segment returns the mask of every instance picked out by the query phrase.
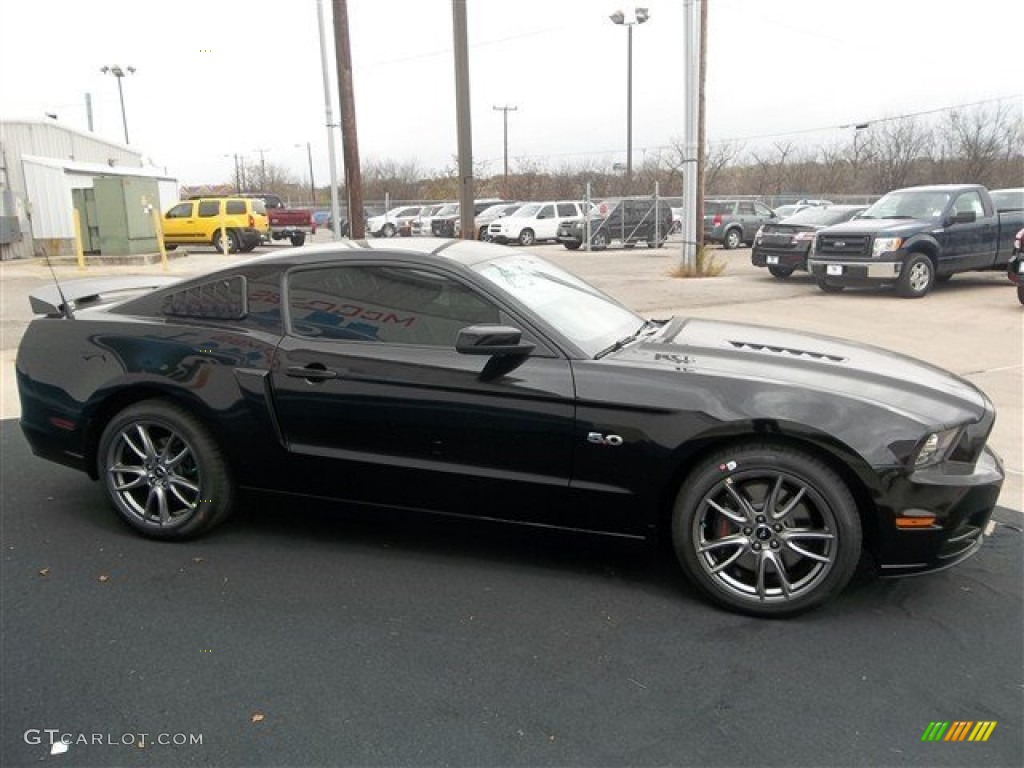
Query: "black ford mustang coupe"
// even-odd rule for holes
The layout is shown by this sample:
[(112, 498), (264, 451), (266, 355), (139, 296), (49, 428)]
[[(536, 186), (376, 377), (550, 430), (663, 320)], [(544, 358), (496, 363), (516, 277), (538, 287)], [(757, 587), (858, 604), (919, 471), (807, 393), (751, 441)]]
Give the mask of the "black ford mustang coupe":
[[(176, 540), (204, 533), (229, 515), (241, 488), (636, 537), (667, 534), (686, 573), (712, 600), (755, 616), (792, 614), (820, 604), (841, 591), (863, 555), (887, 575), (918, 573), (954, 564), (978, 550), (1003, 480), (1002, 464), (985, 445), (995, 417), (992, 403), (974, 386), (942, 370), (880, 349), (802, 333), (692, 319), (645, 320), (591, 286), (531, 253), (478, 242), (427, 240), (403, 242), (330, 243), (247, 260), (202, 277), (155, 286), (152, 279), (88, 280), (40, 290), (31, 298), (37, 314), (24, 336), (16, 359), (23, 428), (35, 453), (101, 479), (116, 512), (140, 534)], [(136, 292), (111, 302), (110, 293), (126, 289)]]

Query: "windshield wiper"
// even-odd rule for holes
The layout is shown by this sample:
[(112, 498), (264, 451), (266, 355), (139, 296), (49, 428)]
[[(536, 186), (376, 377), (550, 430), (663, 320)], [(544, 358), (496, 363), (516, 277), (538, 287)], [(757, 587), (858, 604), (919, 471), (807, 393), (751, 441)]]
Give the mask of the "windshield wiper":
[(646, 320), (636, 332), (617, 341), (613, 344), (597, 353), (593, 359), (598, 359), (618, 351), (639, 338), (643, 335), (648, 334), (663, 327), (667, 321), (663, 320)]

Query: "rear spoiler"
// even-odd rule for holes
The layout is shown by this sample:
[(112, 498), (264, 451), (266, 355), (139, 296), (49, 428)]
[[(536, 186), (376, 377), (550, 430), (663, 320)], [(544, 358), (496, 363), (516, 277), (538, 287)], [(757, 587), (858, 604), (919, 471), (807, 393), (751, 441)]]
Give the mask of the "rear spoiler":
[[(74, 310), (84, 305), (111, 301), (121, 298), (128, 298), (127, 294), (136, 294), (164, 287), (179, 282), (181, 278), (164, 276), (126, 276), (122, 277), (111, 277), (89, 278), (71, 281), (60, 285), (55, 284), (43, 286), (30, 293), (29, 299), (33, 315), (62, 316), (68, 314), (67, 310)], [(71, 306), (65, 308), (65, 301)]]

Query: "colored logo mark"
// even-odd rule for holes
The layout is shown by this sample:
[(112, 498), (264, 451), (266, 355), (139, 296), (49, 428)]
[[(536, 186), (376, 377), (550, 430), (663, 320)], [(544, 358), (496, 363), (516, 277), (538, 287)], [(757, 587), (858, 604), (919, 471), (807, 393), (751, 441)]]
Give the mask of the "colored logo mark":
[(988, 740), (997, 724), (997, 721), (932, 721), (926, 728), (921, 737), (921, 741), (968, 741), (983, 742)]

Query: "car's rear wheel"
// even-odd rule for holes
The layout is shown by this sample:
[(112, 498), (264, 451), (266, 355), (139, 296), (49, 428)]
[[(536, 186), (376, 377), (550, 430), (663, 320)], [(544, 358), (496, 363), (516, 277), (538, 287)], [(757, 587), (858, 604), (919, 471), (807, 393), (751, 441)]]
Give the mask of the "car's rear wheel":
[(774, 277), (780, 279), (788, 279), (794, 272), (794, 267), (786, 267), (775, 265), (768, 266), (768, 269), (770, 274)]
[(897, 287), (899, 295), (906, 298), (921, 298), (929, 292), (935, 281), (935, 272), (934, 265), (929, 257), (923, 254), (913, 254), (905, 264), (901, 272)]
[(296, 247), (302, 246), (304, 244), (306, 237), (304, 233), (300, 233), (291, 237), (290, 240), (291, 244)]
[(1024, 284), (1022, 284), (1017, 286), (1017, 293), (1018, 299), (1021, 304), (1024, 304)]
[(148, 400), (131, 405), (113, 418), (102, 433), (98, 448), (98, 469), (108, 496), (119, 516), (136, 531), (152, 538), (167, 539), (187, 539), (205, 532), (225, 519), (232, 509), (235, 493), (226, 462), (218, 445), (207, 429), (190, 413), (178, 406), (161, 400)]
[(647, 244), (648, 248), (660, 248), (664, 246), (665, 238), (659, 239), (652, 237), (647, 240)]
[(609, 245), (610, 241), (607, 232), (602, 230), (593, 234), (591, 241), (593, 249), (601, 250), (606, 249)]
[(240, 241), (236, 232), (232, 230), (227, 230), (227, 249), (225, 249), (225, 245), (223, 241), (222, 230), (218, 228), (215, 232), (212, 239), (212, 244), (217, 251), (221, 253), (234, 253), (239, 251), (240, 245)]
[(747, 444), (713, 455), (698, 465), (684, 483), (675, 502), (672, 520), (672, 536), (676, 554), (688, 576), (709, 596), (722, 605), (751, 615), (778, 616), (794, 614), (818, 606), (840, 592), (853, 575), (860, 557), (862, 534), (856, 505), (848, 487), (832, 469), (809, 453), (790, 447), (765, 444)]
[(566, 249), (574, 251), (579, 249), (581, 247), (581, 243), (578, 241), (571, 241), (567, 240), (562, 242)]
[(742, 237), (741, 233), (739, 229), (734, 228), (727, 231), (724, 238), (723, 244), (725, 248), (730, 250), (738, 248), (741, 245)]
[(534, 244), (536, 241), (535, 234), (533, 230), (529, 228), (524, 228), (519, 235), (518, 241), (521, 245), (528, 246)]

